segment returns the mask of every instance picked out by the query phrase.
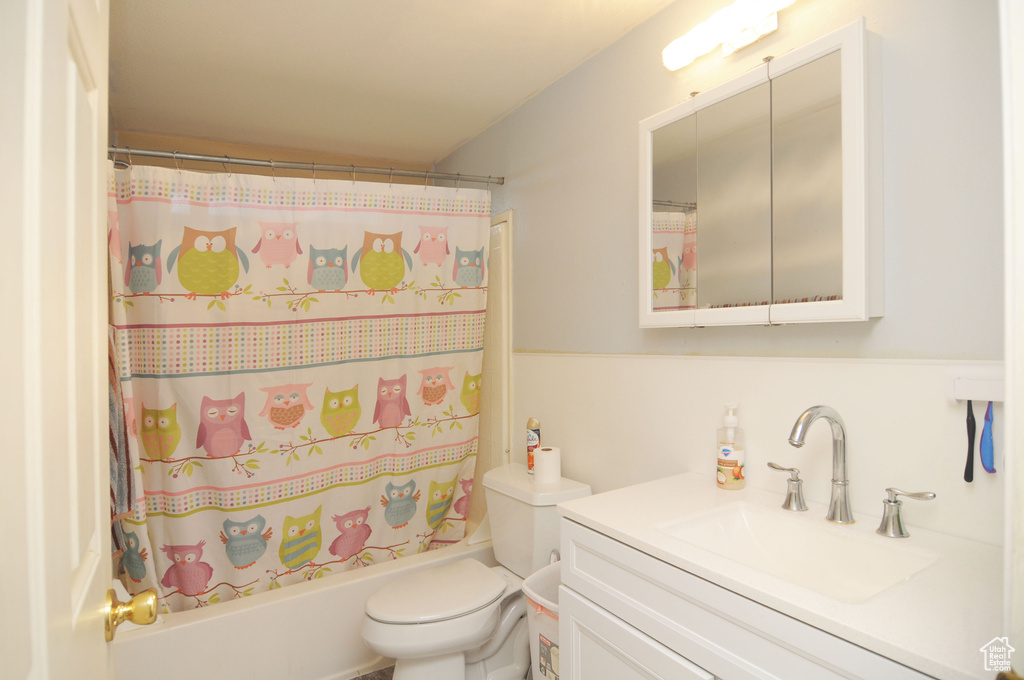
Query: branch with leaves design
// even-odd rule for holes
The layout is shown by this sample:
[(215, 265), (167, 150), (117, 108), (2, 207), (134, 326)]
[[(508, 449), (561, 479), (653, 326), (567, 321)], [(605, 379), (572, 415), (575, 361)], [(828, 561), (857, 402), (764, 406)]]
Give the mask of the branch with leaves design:
[[(196, 600), (196, 608), (202, 607), (220, 602), (220, 598), (219, 594), (213, 591), (222, 586), (226, 586), (232, 589), (233, 593), (232, 597), (235, 599), (252, 595), (253, 586), (258, 583), (258, 579), (239, 586), (226, 582), (221, 582), (212, 586), (208, 587), (202, 592), (194, 594), (185, 594), (179, 588), (157, 598), (163, 600), (169, 599), (172, 595), (179, 594), (185, 597), (190, 597)], [(214, 593), (204, 601), (201, 597), (210, 593)]]
[(267, 570), (271, 580), (269, 589), (281, 588), (278, 578), (292, 574), (303, 574), (303, 578), (308, 581), (321, 578), (332, 572), (329, 565), (342, 564), (354, 558), (357, 565), (366, 566), (373, 561), (373, 555), (368, 551), (373, 550), (386, 551), (391, 560), (402, 556), (403, 551), (400, 546), (408, 545), (408, 540), (401, 543), (383, 547), (373, 546), (364, 546), (362, 553), (351, 557), (323, 562), (308, 562), (294, 568), (281, 572), (274, 570)]
[(208, 456), (190, 456), (174, 458), (159, 459), (140, 457), (140, 462), (149, 463), (157, 463), (170, 465), (168, 475), (176, 479), (182, 473), (188, 478), (207, 461), (226, 460), (231, 460), (233, 464), (232, 472), (243, 474), (250, 479), (260, 467), (259, 461), (255, 459), (244, 461), (238, 459), (260, 453), (271, 453), (275, 452), (266, 447), (265, 442), (261, 442), (257, 445), (249, 444), (247, 449), (227, 456), (214, 457)]

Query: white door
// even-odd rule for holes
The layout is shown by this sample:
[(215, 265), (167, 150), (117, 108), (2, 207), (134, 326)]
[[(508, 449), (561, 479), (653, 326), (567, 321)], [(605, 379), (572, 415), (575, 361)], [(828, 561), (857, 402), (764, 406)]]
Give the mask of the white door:
[(1, 0), (0, 5), (0, 219), (4, 235), (0, 253), (0, 428), (3, 435), (0, 474), (0, 543), (6, 556), (0, 601), (0, 676), (7, 678), (79, 678), (87, 680), (112, 677), (102, 619), (104, 590), (110, 584), (106, 358), (105, 152), (107, 135), (108, 0)]

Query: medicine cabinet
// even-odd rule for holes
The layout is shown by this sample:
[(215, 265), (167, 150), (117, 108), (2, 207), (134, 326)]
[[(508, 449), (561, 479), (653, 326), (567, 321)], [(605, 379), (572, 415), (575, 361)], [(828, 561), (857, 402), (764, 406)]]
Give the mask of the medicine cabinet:
[(882, 314), (882, 242), (879, 102), (870, 89), (879, 85), (869, 61), (868, 35), (863, 19), (640, 122), (640, 327), (768, 324), (865, 320)]

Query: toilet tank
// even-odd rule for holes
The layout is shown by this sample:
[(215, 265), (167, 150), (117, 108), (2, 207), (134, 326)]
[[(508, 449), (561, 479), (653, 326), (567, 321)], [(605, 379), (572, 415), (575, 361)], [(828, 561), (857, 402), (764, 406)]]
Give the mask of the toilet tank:
[(524, 465), (512, 463), (489, 471), (483, 477), (494, 553), (498, 562), (519, 576), (525, 578), (549, 563), (551, 551), (559, 548), (559, 515), (555, 506), (560, 502), (591, 495), (590, 485), (563, 478), (556, 485), (538, 486)]

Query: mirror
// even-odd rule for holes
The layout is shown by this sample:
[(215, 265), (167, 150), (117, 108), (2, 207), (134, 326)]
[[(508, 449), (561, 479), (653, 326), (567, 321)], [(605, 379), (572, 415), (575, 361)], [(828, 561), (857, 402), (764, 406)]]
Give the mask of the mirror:
[(880, 202), (870, 198), (880, 193), (880, 172), (869, 174), (869, 120), (877, 112), (868, 106), (866, 33), (863, 20), (641, 122), (640, 326), (684, 326), (860, 320), (881, 314), (881, 239)]

